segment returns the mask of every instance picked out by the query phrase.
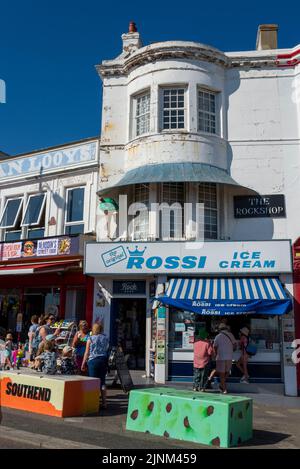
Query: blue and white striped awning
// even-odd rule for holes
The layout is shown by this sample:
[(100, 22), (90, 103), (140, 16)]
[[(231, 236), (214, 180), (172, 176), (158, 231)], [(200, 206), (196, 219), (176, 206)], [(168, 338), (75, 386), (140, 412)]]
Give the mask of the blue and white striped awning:
[(188, 279), (173, 278), (169, 282), (164, 296), (156, 298), (165, 304), (204, 315), (259, 314), (274, 314), (278, 315), (286, 313), (292, 309), (292, 301), (287, 295), (279, 279), (275, 278), (210, 278)]

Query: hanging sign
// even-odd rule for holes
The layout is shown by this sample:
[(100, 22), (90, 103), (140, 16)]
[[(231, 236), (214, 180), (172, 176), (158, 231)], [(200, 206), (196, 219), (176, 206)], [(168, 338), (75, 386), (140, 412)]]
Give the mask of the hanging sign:
[(145, 281), (141, 281), (115, 280), (117, 281), (113, 281), (113, 294), (133, 295), (142, 294), (146, 294), (146, 283)]
[(264, 217), (273, 218), (282, 218), (286, 217), (285, 202), (284, 195), (280, 194), (274, 195), (236, 196), (234, 198), (234, 218), (260, 218)]

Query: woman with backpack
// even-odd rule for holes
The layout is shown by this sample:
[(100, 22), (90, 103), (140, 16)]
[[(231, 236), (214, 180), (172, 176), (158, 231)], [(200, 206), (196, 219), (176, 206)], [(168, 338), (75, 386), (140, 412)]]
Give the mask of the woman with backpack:
[(246, 326), (239, 330), (241, 355), (236, 364), (236, 365), (241, 372), (242, 373), (242, 377), (240, 381), (240, 382), (245, 384), (249, 384), (248, 362), (248, 361), (250, 354), (247, 353), (247, 348), (249, 344), (250, 338), (249, 339), (250, 330)]

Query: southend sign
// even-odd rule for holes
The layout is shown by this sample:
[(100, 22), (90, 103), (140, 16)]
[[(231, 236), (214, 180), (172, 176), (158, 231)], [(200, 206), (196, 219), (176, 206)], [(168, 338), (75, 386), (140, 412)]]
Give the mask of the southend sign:
[(239, 273), (287, 273), (292, 271), (291, 256), (291, 246), (289, 240), (273, 240), (275, 241), (247, 242), (210, 242), (196, 245), (197, 249), (191, 247), (192, 243), (178, 242), (124, 243), (87, 243), (85, 255), (85, 274), (141, 274), (182, 273), (186, 274)]
[(37, 386), (32, 386), (24, 384), (16, 383), (12, 382), (8, 382), (6, 386), (6, 394), (9, 395), (30, 399), (46, 401), (46, 402), (50, 401), (51, 395), (51, 389)]
[(97, 155), (97, 142), (92, 142), (90, 143), (82, 144), (37, 154), (16, 158), (11, 158), (0, 162), (0, 181), (17, 177), (32, 176), (39, 174), (41, 175), (56, 170), (77, 165), (85, 165), (90, 162), (96, 161)]
[(286, 217), (285, 202), (284, 195), (281, 194), (277, 195), (271, 195), (249, 196), (234, 196), (234, 218), (261, 218), (265, 217), (270, 218), (282, 218)]

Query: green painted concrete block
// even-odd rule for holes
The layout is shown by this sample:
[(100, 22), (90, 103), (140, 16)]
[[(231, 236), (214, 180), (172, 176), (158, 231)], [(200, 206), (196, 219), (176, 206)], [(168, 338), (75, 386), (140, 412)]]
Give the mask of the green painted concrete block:
[(126, 426), (127, 430), (149, 433), (175, 439), (190, 441), (208, 445), (223, 447), (235, 446), (252, 438), (252, 399), (237, 396), (187, 391), (164, 387), (135, 390), (130, 392)]

